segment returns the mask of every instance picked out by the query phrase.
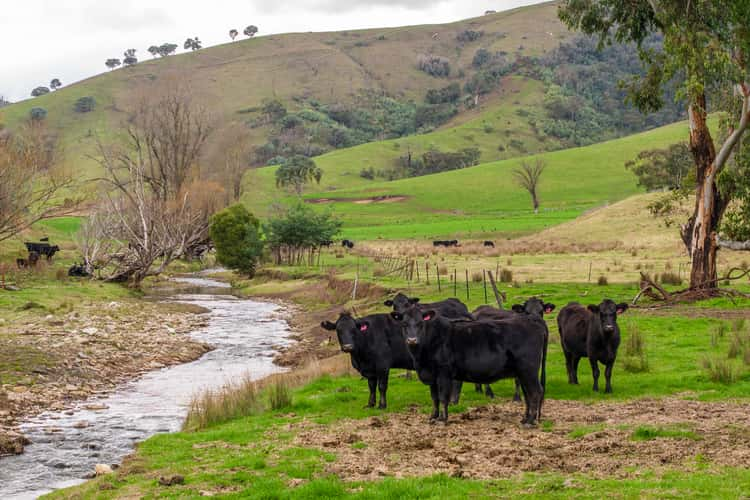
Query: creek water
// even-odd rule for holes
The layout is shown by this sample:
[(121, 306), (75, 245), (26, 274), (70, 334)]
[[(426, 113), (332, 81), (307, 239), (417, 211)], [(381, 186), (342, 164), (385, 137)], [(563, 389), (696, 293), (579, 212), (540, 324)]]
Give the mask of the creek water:
[(271, 361), (277, 349), (291, 342), (289, 325), (278, 315), (282, 307), (272, 303), (239, 299), (231, 295), (227, 284), (201, 277), (175, 278), (182, 285), (178, 294), (163, 296), (160, 300), (192, 303), (210, 309), (208, 325), (192, 333), (193, 338), (210, 344), (216, 348), (196, 361), (148, 373), (136, 380), (122, 386), (108, 396), (81, 402), (69, 411), (44, 413), (22, 423), (21, 429), (32, 442), (22, 455), (0, 458), (0, 498), (7, 500), (35, 498), (44, 493), (83, 482), (93, 471), (96, 464), (117, 464), (133, 450), (135, 444), (155, 434), (179, 431), (184, 420), (191, 397), (199, 391), (223, 386), (228, 382), (247, 376), (254, 379), (283, 370)]

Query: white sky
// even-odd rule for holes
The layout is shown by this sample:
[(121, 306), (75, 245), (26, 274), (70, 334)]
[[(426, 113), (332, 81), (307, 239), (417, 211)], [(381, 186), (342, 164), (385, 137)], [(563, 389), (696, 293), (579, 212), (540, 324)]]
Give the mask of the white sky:
[(0, 45), (4, 50), (0, 68), (0, 95), (14, 102), (30, 97), (31, 89), (41, 85), (48, 86), (51, 78), (58, 78), (66, 85), (105, 71), (104, 60), (112, 57), (121, 59), (124, 49), (136, 48), (139, 59), (151, 58), (146, 50), (149, 46), (169, 42), (178, 44), (180, 52), (185, 38), (198, 36), (205, 47), (227, 42), (229, 29), (235, 28), (242, 32), (245, 26), (253, 24), (259, 27), (258, 36), (288, 32), (325, 31), (451, 22), (481, 15), (488, 9), (499, 11), (541, 2), (537, 0), (213, 0), (199, 2), (190, 0), (1, 0), (0, 5)]

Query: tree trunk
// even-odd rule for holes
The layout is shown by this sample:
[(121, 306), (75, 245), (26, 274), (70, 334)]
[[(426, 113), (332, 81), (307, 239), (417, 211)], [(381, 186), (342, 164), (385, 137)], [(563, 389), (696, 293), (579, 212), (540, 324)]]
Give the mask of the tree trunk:
[(539, 201), (537, 195), (535, 191), (531, 192), (532, 197), (534, 212), (536, 214), (538, 214), (539, 208)]
[(716, 178), (719, 169), (716, 164), (716, 153), (715, 146), (706, 122), (705, 98), (704, 94), (690, 105), (688, 111), (690, 123), (690, 147), (696, 166), (696, 196), (694, 213), (682, 228), (682, 238), (692, 259), (690, 282), (691, 289), (712, 289), (717, 287), (717, 230), (727, 205), (717, 187)]

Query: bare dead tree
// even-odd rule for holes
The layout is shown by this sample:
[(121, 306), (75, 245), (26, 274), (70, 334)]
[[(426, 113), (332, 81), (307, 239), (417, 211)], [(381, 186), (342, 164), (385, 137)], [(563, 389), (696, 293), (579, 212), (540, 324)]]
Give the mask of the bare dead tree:
[(221, 137), (216, 140), (214, 150), (208, 155), (214, 167), (211, 172), (212, 178), (220, 184), (226, 191), (228, 202), (238, 201), (243, 193), (243, 183), (244, 175), (250, 167), (253, 148), (247, 127), (241, 123), (232, 123), (220, 133)]
[(519, 167), (513, 170), (513, 174), (516, 181), (519, 186), (528, 191), (531, 196), (533, 204), (534, 212), (538, 214), (539, 205), (538, 188), (541, 177), (546, 167), (546, 163), (542, 158), (537, 158), (533, 164), (523, 159)]
[(74, 194), (74, 179), (58, 164), (56, 139), (47, 132), (43, 124), (31, 121), (15, 135), (0, 131), (0, 241), (11, 238), (40, 220), (69, 214), (77, 208), (81, 198)]

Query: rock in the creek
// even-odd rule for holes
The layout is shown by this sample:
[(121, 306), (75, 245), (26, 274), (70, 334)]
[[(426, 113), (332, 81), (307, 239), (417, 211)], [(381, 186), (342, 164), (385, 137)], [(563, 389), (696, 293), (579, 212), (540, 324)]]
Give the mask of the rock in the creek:
[(178, 474), (174, 474), (176, 475), (161, 476), (158, 481), (160, 485), (165, 486), (179, 485), (184, 484), (184, 477)]
[(86, 409), (92, 411), (98, 411), (105, 410), (109, 408), (106, 404), (100, 403), (91, 403), (93, 404), (88, 404), (83, 407)]
[(98, 333), (98, 328), (91, 326), (93, 327), (87, 327), (82, 329), (81, 331), (86, 334), (89, 335), (93, 335)]
[(26, 445), (31, 443), (24, 435), (9, 429), (0, 428), (0, 456), (7, 455), (19, 454), (23, 453), (25, 444)]
[(96, 476), (100, 476), (112, 473), (113, 471), (111, 467), (109, 465), (105, 464), (96, 464), (94, 469), (95, 473)]
[(78, 429), (83, 429), (88, 427), (89, 426), (89, 422), (87, 421), (79, 421), (73, 424), (73, 428)]

